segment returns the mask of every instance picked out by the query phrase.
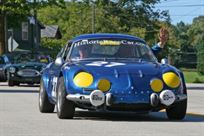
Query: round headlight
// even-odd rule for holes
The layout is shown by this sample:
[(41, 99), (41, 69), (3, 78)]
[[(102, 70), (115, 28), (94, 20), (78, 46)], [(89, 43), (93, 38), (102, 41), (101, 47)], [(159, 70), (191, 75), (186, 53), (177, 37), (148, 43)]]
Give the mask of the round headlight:
[(173, 72), (168, 72), (164, 74), (163, 73), (162, 79), (163, 77), (163, 80), (167, 86), (173, 88), (177, 88), (180, 84), (180, 78), (177, 76), (178, 75)]
[(10, 73), (15, 73), (16, 69), (15, 67), (10, 67), (9, 70)]
[(93, 83), (93, 77), (90, 73), (84, 72), (80, 72), (74, 77), (73, 81), (76, 86), (80, 87), (85, 88), (89, 86)]
[(153, 80), (152, 79), (150, 83), (151, 89), (155, 92), (160, 92), (163, 88), (163, 82), (159, 79), (154, 79)]
[(104, 92), (108, 91), (110, 89), (111, 85), (110, 81), (109, 81), (105, 79), (101, 79), (100, 81), (99, 79), (98, 86), (97, 85), (98, 89)]

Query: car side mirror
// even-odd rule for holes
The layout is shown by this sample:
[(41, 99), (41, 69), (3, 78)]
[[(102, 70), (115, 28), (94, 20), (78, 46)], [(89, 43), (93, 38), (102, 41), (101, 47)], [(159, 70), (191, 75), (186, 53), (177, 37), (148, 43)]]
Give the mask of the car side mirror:
[(57, 57), (59, 58), (56, 58), (55, 63), (56, 66), (60, 66), (63, 65), (64, 61), (61, 57)]
[(169, 64), (168, 61), (168, 59), (164, 58), (161, 60), (161, 64)]

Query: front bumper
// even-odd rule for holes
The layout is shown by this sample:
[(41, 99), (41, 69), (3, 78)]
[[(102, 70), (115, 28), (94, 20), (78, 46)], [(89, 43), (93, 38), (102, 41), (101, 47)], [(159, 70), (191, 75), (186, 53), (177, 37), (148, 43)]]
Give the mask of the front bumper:
[[(68, 94), (66, 98), (71, 101), (78, 103), (80, 103), (80, 105), (88, 105), (97, 109), (100, 107), (105, 107), (106, 110), (117, 111), (143, 111), (158, 110), (169, 107), (179, 102), (187, 99), (187, 94), (179, 94), (175, 95), (175, 98), (173, 102), (169, 105), (165, 105), (165, 103), (162, 103), (162, 98), (157, 97), (157, 101), (156, 105), (154, 102), (152, 105), (152, 101), (156, 101), (151, 99), (150, 95), (148, 100), (146, 101), (136, 100), (131, 103), (128, 100), (128, 102), (123, 99), (123, 101), (119, 103), (118, 102), (117, 100), (116, 100), (118, 96), (114, 96), (113, 94), (109, 93), (105, 94), (104, 97), (104, 101), (102, 97), (99, 105), (96, 105), (93, 101), (94, 91), (89, 95), (75, 94)], [(98, 96), (95, 97), (100, 99), (100, 98), (102, 95)]]
[(15, 74), (10, 74), (9, 77), (10, 75), (9, 79), (13, 81), (15, 81), (21, 83), (29, 83), (33, 84), (34, 83), (38, 83), (36, 84), (40, 83), (41, 75), (33, 77), (25, 77), (19, 76)]

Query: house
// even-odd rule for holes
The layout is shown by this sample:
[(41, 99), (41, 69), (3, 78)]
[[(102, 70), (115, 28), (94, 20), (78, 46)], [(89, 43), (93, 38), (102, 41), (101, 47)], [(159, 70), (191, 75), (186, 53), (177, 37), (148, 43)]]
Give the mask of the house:
[(21, 22), (20, 25), (15, 28), (11, 29), (8, 29), (7, 34), (8, 43), (8, 47), (7, 51), (12, 52), (12, 51), (21, 50), (33, 50), (38, 49), (40, 45), (41, 33), (41, 29), (43, 29), (45, 28), (38, 20), (36, 21), (29, 17), (24, 21)]

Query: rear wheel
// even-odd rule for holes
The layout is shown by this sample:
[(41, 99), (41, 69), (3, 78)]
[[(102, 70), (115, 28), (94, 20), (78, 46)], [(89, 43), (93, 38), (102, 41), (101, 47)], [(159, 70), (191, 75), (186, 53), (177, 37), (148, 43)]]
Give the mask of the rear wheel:
[(167, 115), (170, 120), (181, 120), (185, 117), (186, 113), (187, 105), (187, 100), (188, 99), (184, 100), (171, 107), (167, 109), (166, 110)]
[(64, 78), (62, 77), (60, 77), (59, 80), (59, 82), (57, 90), (57, 114), (60, 119), (69, 119), (73, 118), (75, 110), (75, 107), (74, 102), (67, 100), (66, 97), (67, 94), (65, 88), (64, 82)]
[(48, 96), (46, 91), (45, 90), (44, 84), (42, 80), (41, 81), (40, 85), (39, 98), (39, 108), (40, 112), (45, 113), (52, 113), (54, 111), (55, 105), (49, 102)]

